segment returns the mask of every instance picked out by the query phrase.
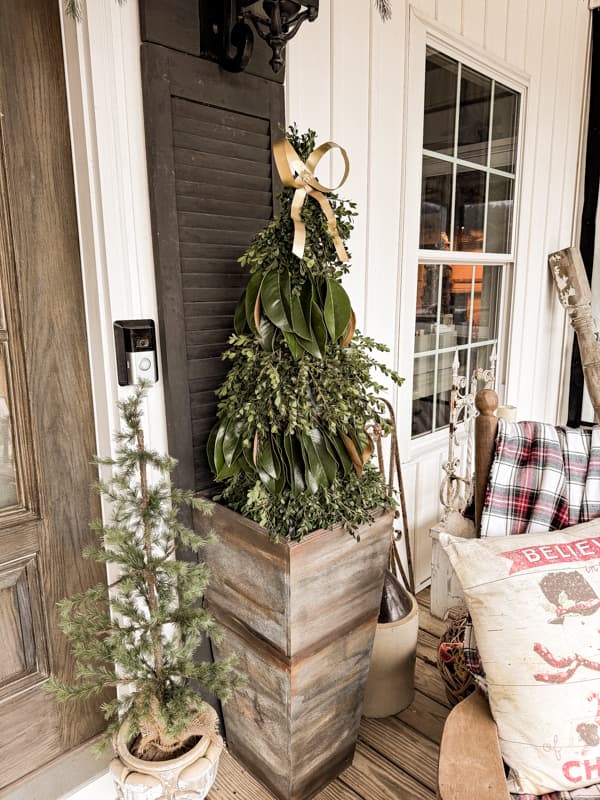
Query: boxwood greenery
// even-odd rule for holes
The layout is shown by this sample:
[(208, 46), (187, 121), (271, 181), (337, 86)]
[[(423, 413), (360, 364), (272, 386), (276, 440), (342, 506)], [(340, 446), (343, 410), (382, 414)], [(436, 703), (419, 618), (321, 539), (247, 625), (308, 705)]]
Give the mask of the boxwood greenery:
[[(294, 190), (286, 187), (281, 194), (281, 214), (256, 236), (240, 262), (252, 275), (235, 311), (234, 332), (223, 358), (231, 364), (227, 377), (218, 391), (218, 419), (208, 441), (208, 457), (214, 477), (223, 486), (217, 499), (267, 528), (273, 536), (299, 539), (311, 531), (342, 523), (351, 531), (369, 520), (372, 510), (390, 505), (379, 472), (370, 462), (372, 444), (364, 429), (369, 422), (382, 422), (383, 406), (377, 398), (384, 388), (372, 377), (376, 369), (399, 385), (402, 379), (373, 355), (388, 349), (357, 331), (350, 300), (340, 282), (349, 265), (339, 260), (319, 204), (307, 197), (301, 213), (306, 226), (306, 247), (302, 260), (291, 253), (295, 227), (289, 213)], [(343, 241), (352, 231), (356, 205), (329, 194)], [(294, 125), (287, 132), (288, 139), (304, 162), (316, 145), (314, 130), (301, 135)]]

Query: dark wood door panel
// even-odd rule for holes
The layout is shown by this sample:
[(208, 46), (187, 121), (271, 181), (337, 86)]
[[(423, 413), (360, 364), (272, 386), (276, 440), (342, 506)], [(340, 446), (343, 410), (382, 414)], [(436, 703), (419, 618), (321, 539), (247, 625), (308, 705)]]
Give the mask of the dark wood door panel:
[(44, 619), (37, 561), (36, 557), (20, 562), (11, 562), (0, 569), (0, 629), (3, 635), (3, 644), (5, 655), (0, 664), (0, 702), (47, 677), (49, 660), (46, 640)]
[(162, 353), (170, 451), (179, 461), (177, 480), (183, 487), (206, 491), (212, 484), (205, 449), (216, 411), (215, 391), (228, 371), (220, 357), (232, 332), (233, 312), (248, 278), (237, 263), (255, 234), (272, 219), (279, 182), (271, 161), (271, 149), (284, 121), (283, 86), (251, 75), (226, 73), (214, 63), (144, 43), (142, 53), (146, 131)]
[(10, 358), (9, 375), (10, 412), (22, 491), (17, 508), (0, 511), (0, 636), (12, 655), (11, 667), (0, 679), (0, 790), (94, 736), (105, 724), (96, 699), (73, 705), (58, 704), (44, 686), (50, 671), (68, 682), (74, 678), (74, 663), (68, 642), (59, 630), (57, 601), (106, 579), (102, 566), (83, 559), (80, 550), (94, 539), (88, 523), (100, 513), (99, 503), (90, 486), (97, 475), (89, 459), (96, 450), (85, 316), (59, 14), (55, 0), (2, 0), (0, 35), (0, 293), (7, 321), (0, 326)]

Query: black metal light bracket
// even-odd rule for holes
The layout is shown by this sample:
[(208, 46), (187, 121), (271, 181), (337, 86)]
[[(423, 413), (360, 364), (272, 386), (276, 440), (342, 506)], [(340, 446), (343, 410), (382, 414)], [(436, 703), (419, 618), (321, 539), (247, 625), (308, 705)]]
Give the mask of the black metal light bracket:
[(253, 7), (257, 6), (256, 0), (224, 0), (224, 23), (222, 29), (222, 50), (221, 65), (229, 70), (239, 72), (245, 69), (252, 55), (254, 40), (253, 29), (269, 45), (273, 54), (270, 64), (275, 73), (279, 73), (284, 64), (284, 52), (286, 45), (297, 33), (303, 22), (307, 20), (311, 22), (318, 18), (319, 0), (263, 0), (262, 5), (263, 14), (258, 13)]

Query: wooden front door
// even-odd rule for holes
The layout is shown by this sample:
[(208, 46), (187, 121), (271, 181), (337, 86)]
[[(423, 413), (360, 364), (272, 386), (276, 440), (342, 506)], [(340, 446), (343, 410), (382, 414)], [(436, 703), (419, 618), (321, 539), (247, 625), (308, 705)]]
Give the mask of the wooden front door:
[(0, 14), (0, 637), (0, 791), (100, 732), (103, 723), (96, 702), (77, 705), (57, 704), (44, 685), (52, 672), (66, 681), (73, 677), (73, 664), (67, 641), (59, 630), (56, 602), (105, 578), (103, 569), (81, 558), (81, 548), (93, 538), (88, 526), (100, 509), (91, 487), (95, 475), (89, 459), (95, 451), (93, 416), (66, 99), (58, 0), (2, 0)]

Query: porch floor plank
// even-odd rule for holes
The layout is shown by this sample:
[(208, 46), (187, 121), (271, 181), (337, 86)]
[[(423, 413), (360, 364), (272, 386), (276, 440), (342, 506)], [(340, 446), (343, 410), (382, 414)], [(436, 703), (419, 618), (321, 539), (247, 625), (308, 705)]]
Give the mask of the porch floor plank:
[(381, 719), (363, 719), (361, 726), (359, 741), (363, 741), (393, 764), (401, 769), (432, 790), (436, 790), (437, 780), (437, 771), (439, 755), (439, 746), (409, 727), (396, 717)]
[[(430, 740), (439, 745), (445, 720), (448, 714), (448, 708), (417, 690), (412, 705), (396, 716), (404, 723)], [(417, 670), (419, 666), (417, 661)]]
[(413, 778), (370, 747), (359, 741), (352, 766), (340, 776), (340, 780), (348, 785), (358, 793), (365, 800), (391, 800), (391, 798), (406, 798), (412, 800), (432, 800), (435, 796), (434, 792)]
[[(354, 761), (351, 767), (317, 796), (314, 800), (406, 800), (435, 800), (439, 746), (444, 722), (449, 712), (449, 706), (444, 689), (444, 685), (435, 665), (438, 639), (445, 629), (445, 623), (431, 617), (429, 606), (429, 589), (418, 595), (420, 627), (415, 680), (415, 699), (410, 707), (396, 716), (382, 719), (363, 719)], [(225, 752), (221, 760), (216, 782), (207, 800), (271, 800), (271, 794), (252, 778), (232, 756)]]

